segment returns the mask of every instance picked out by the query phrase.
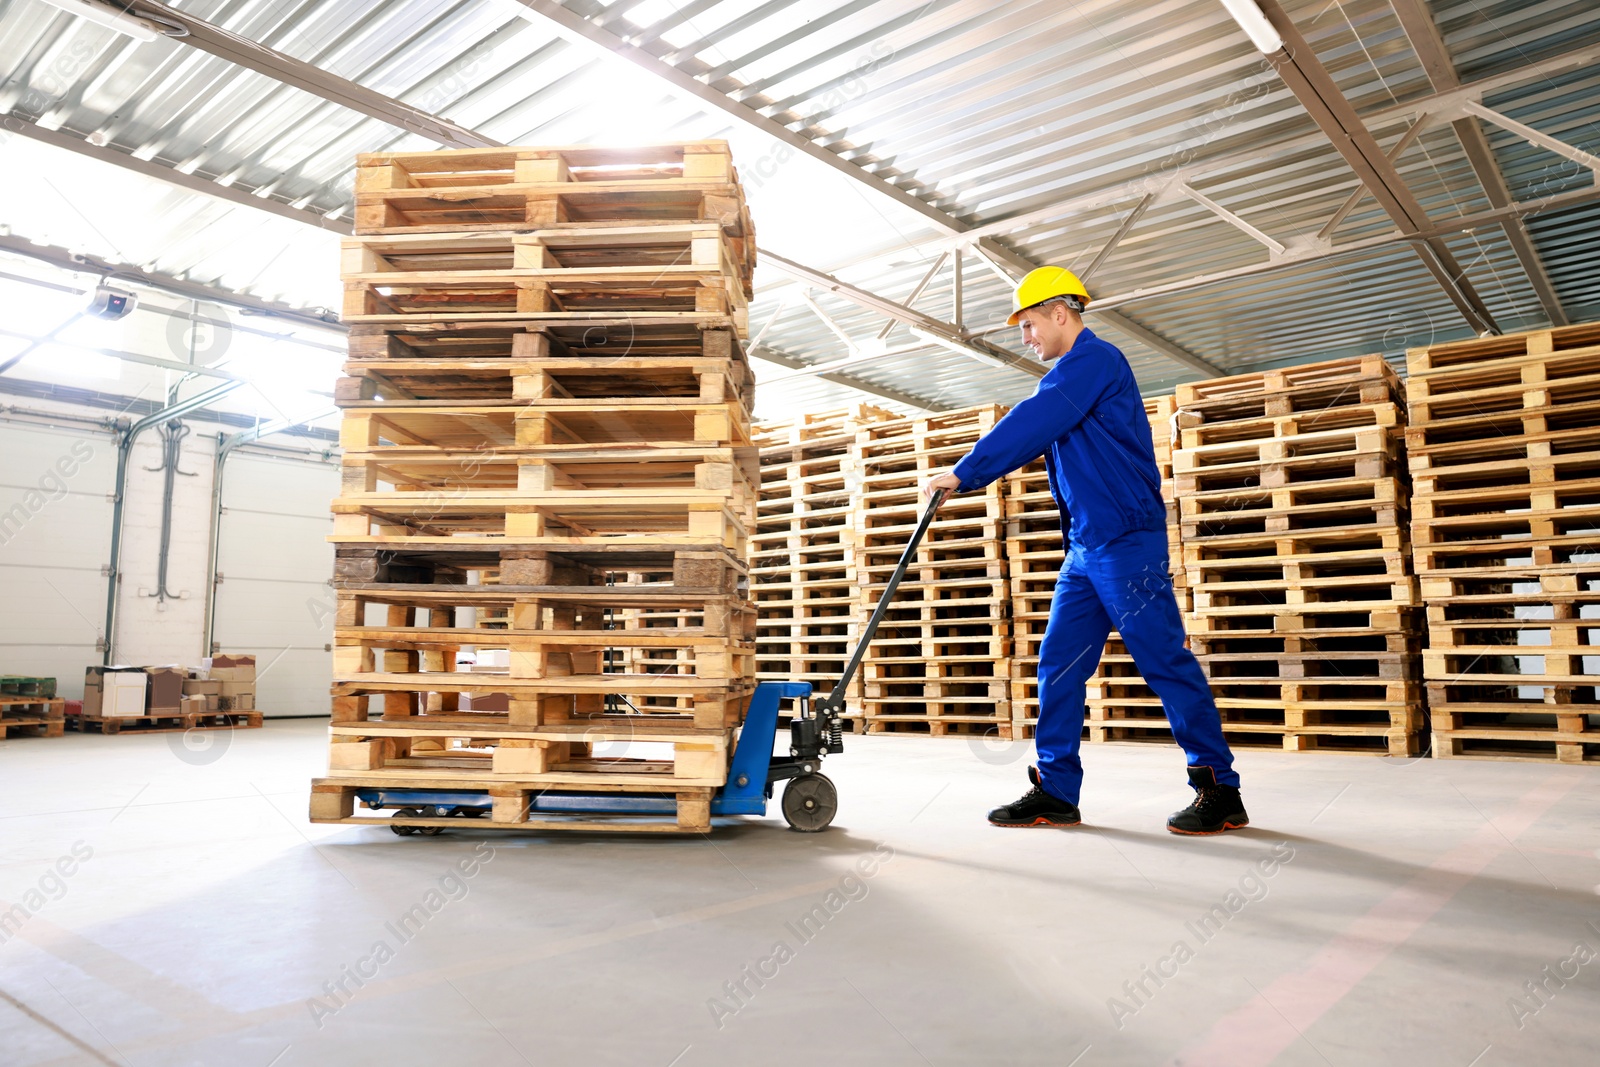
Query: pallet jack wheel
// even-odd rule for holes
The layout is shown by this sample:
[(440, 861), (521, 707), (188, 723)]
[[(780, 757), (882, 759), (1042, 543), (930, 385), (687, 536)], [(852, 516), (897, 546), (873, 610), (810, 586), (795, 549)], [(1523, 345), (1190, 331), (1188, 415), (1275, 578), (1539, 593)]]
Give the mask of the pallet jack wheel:
[[(417, 833), (421, 828), (415, 826), (394, 824), (392, 823), (390, 828), (393, 833), (402, 836), (407, 836)], [(421, 812), (417, 809), (411, 808), (400, 808), (395, 811), (394, 817), (416, 818), (421, 816)]]
[(830, 779), (819, 773), (799, 775), (790, 780), (785, 788), (782, 800), (782, 812), (790, 828), (799, 832), (813, 833), (826, 829), (831, 823), (837, 811), (837, 791)]

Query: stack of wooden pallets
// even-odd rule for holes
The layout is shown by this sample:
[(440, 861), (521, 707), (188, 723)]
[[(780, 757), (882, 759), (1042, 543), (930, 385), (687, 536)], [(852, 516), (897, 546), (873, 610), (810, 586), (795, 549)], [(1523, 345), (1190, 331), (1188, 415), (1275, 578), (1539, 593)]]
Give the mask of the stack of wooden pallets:
[(1413, 549), (1428, 617), (1429, 647), (1423, 658), (1436, 757), (1532, 758), (1574, 763), (1600, 761), (1600, 651), (1588, 619), (1600, 618), (1600, 323), (1411, 349), (1408, 355), (1410, 414), (1408, 453), (1413, 481)]
[(63, 735), (66, 701), (56, 697), (56, 678), (11, 675), (0, 677), (0, 740), (18, 736), (58, 737)]
[[(338, 606), (330, 774), (314, 783), (313, 820), (351, 822), (357, 789), (442, 789), (490, 795), (495, 825), (546, 826), (530, 808), (543, 790), (651, 792), (677, 796), (677, 829), (706, 829), (710, 794), (726, 777), (731, 737), (754, 681), (753, 610), (747, 598), (746, 538), (756, 515), (757, 459), (748, 422), (754, 382), (742, 347), (755, 246), (753, 231), (725, 142), (689, 142), (628, 149), (518, 148), (370, 155), (357, 160), (357, 230), (342, 251), (350, 355), (336, 395), (344, 412), (342, 493), (333, 506)], [(612, 757), (618, 744), (656, 745), (654, 759)]]
[[(760, 452), (761, 487), (756, 528), (751, 540), (750, 588), (758, 613), (756, 641), (758, 681), (810, 681), (818, 697), (827, 695), (841, 676), (865, 618), (857, 578), (854, 513), (857, 474), (849, 459), (858, 426), (894, 418), (894, 413), (859, 403), (846, 409), (803, 415), (793, 420), (762, 424), (754, 437)], [(847, 723), (860, 730), (859, 675), (848, 694)]]
[(1064, 564), (1065, 552), (1058, 508), (1050, 490), (1045, 463), (1039, 459), (1004, 479), (1005, 547), (1013, 643), (1009, 672), (1014, 739), (1028, 738), (1037, 724), (1038, 702), (1037, 668), (1040, 645), (1048, 619), (1057, 577)]
[[(1013, 736), (1009, 683), (1010, 638), (1004, 548), (1003, 478), (980, 491), (950, 497), (929, 529), (862, 664), (862, 705), (868, 732), (895, 732)], [(950, 469), (1003, 414), (1002, 407), (987, 405), (958, 411), (858, 425), (850, 458), (859, 476), (854, 517), (861, 609), (865, 615), (874, 609), (922, 513), (921, 487), (930, 476)]]
[[(1170, 735), (1158, 730), (1153, 734), (1145, 722), (1151, 718), (1151, 708), (1160, 714), (1161, 701), (1144, 681), (1120, 636), (1113, 629), (1096, 670), (1087, 686), (1087, 739), (1094, 742), (1166, 740)], [(1167, 517), (1168, 553), (1168, 573), (1179, 610), (1186, 622), (1193, 603), (1181, 554), (1179, 515), (1175, 497), (1173, 475), (1173, 422), (1178, 403), (1172, 393), (1144, 399)]]
[(1338, 749), (1404, 756), (1418, 752), (1424, 729), (1419, 654), (1421, 623), (1407, 543), (1408, 488), (1403, 467), (1404, 390), (1382, 357), (1369, 355), (1179, 386), (1181, 439), (1173, 456), (1183, 552), (1193, 597), (1191, 644), (1208, 673), (1229, 739), (1234, 745), (1266, 744), (1291, 750)]

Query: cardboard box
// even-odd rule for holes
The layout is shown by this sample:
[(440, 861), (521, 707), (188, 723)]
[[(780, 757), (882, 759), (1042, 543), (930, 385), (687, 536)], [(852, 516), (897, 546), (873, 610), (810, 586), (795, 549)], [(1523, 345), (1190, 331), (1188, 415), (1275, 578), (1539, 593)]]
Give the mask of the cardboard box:
[(213, 696), (220, 695), (222, 682), (218, 680), (205, 680), (190, 678), (184, 680), (182, 690), (183, 696)]
[(203, 695), (184, 695), (181, 699), (181, 710), (184, 715), (203, 715), (207, 713), (207, 698)]
[(210, 658), (209, 665), (213, 667), (228, 668), (247, 667), (253, 670), (256, 665), (256, 656), (252, 654), (217, 654)]
[(475, 712), (508, 713), (510, 697), (505, 693), (479, 693), (470, 695), (464, 695), (462, 699), (462, 710), (469, 710)]
[(163, 711), (174, 712), (180, 710), (186, 672), (184, 668), (173, 666), (151, 666), (143, 669), (149, 680), (147, 706), (153, 712)]
[(254, 695), (253, 691), (245, 690), (232, 694), (224, 694), (218, 697), (218, 710), (222, 712), (245, 712), (255, 710)]
[(147, 676), (141, 668), (122, 666), (110, 667), (96, 666), (86, 669), (84, 698), (82, 704), (83, 714), (92, 717), (131, 717), (145, 715)]
[(208, 672), (208, 679), (214, 681), (252, 683), (257, 679), (254, 665), (246, 667), (211, 667)]

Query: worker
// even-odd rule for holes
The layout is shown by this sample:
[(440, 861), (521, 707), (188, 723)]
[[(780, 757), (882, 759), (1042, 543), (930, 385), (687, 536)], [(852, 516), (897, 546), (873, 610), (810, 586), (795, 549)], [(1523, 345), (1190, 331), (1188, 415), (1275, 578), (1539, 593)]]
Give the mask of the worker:
[(1195, 801), (1169, 818), (1167, 828), (1178, 834), (1217, 834), (1248, 825), (1230, 752), (1206, 677), (1188, 648), (1170, 577), (1165, 510), (1151, 432), (1132, 370), (1122, 352), (1083, 325), (1082, 314), (1090, 299), (1080, 279), (1062, 267), (1042, 267), (1028, 273), (1017, 286), (1008, 325), (1020, 326), (1022, 342), (1050, 367), (1033, 394), (1016, 405), (950, 471), (933, 477), (924, 485), (924, 495), (973, 491), (1042, 456), (1063, 526), (1068, 556), (1057, 580), (1038, 662), (1039, 717), (1035, 737), (1038, 764), (1027, 771), (1033, 787), (1021, 799), (990, 812), (988, 821), (999, 826), (1074, 826), (1082, 822), (1078, 805), (1083, 774), (1079, 748), (1085, 713), (1085, 688), (1112, 628), (1117, 629), (1144, 679), (1160, 697), (1174, 737), (1185, 752)]

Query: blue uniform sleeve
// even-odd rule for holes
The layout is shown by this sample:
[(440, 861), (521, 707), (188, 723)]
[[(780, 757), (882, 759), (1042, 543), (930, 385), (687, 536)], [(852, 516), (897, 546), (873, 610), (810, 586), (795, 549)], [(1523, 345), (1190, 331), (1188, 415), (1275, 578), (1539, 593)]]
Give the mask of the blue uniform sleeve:
[(951, 470), (961, 481), (961, 492), (976, 490), (1041, 456), (1053, 441), (1062, 438), (1083, 421), (1112, 386), (1115, 363), (1093, 349), (1074, 359), (1070, 353), (1041, 380), (1034, 394), (1020, 402), (974, 445), (968, 454)]

